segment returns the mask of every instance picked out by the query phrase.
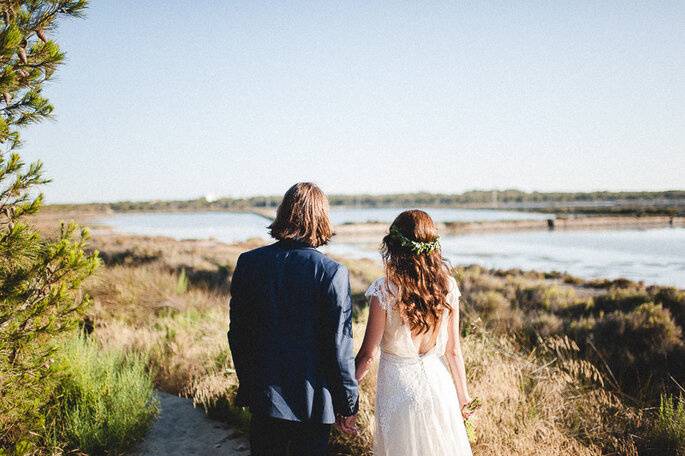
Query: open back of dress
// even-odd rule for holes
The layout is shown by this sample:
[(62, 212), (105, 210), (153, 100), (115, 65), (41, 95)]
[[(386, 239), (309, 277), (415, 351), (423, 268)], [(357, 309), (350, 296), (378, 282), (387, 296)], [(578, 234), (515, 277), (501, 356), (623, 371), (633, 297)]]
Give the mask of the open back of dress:
[[(384, 278), (379, 278), (371, 284), (366, 293), (367, 297), (375, 296), (386, 314), (386, 322), (381, 344), (381, 359), (378, 371), (374, 455), (401, 456), (445, 455), (458, 456), (472, 456), (462, 417), (455, 387), (444, 357), (448, 339), (448, 312), (444, 314), (426, 347), (417, 347), (408, 325), (404, 323), (395, 303), (398, 288)], [(458, 310), (459, 291), (455, 280), (450, 278), (450, 291), (446, 297), (452, 309)], [(428, 348), (422, 354), (419, 348)]]

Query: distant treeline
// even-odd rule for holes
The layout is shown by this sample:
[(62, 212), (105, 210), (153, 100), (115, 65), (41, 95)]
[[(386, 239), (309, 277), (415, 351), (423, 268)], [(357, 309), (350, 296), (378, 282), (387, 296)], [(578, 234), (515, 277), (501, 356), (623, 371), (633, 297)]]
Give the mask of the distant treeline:
[[(332, 206), (374, 207), (460, 207), (552, 210), (556, 212), (605, 213), (616, 212), (616, 208), (621, 208), (617, 213), (633, 213), (641, 209), (644, 213), (682, 213), (685, 206), (685, 190), (678, 190), (651, 192), (609, 192), (605, 191), (564, 193), (560, 192), (526, 192), (518, 190), (475, 190), (458, 194), (414, 193), (374, 195), (368, 194), (352, 195), (334, 194), (328, 196)], [(228, 197), (209, 200), (204, 198), (189, 200), (147, 201), (139, 202), (129, 201), (72, 205), (52, 205), (56, 209), (72, 209), (111, 210), (119, 212), (134, 211), (183, 211), (206, 210), (233, 210), (276, 207), (280, 201), (280, 196), (257, 196), (245, 198), (232, 198)]]

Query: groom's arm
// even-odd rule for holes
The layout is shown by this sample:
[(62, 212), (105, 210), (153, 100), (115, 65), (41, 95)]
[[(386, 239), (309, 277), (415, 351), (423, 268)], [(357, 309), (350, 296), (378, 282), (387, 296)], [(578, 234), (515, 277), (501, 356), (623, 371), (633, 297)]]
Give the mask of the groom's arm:
[(249, 340), (250, 330), (248, 299), (249, 290), (246, 286), (244, 265), (241, 261), (242, 255), (238, 260), (232, 277), (230, 290), (231, 296), (229, 307), (230, 323), (228, 339), (234, 366), (239, 383), (236, 399), (237, 406), (248, 406), (248, 389), (251, 384), (250, 378), (251, 354), (251, 344)]
[(340, 415), (349, 416), (356, 414), (358, 409), (358, 386), (355, 376), (355, 366), (353, 350), (352, 323), (352, 302), (348, 271), (344, 266), (339, 265), (329, 284), (327, 291), (328, 321), (331, 332), (329, 339), (334, 357), (330, 365), (330, 371), (331, 392), (333, 396), (333, 403), (335, 412)]

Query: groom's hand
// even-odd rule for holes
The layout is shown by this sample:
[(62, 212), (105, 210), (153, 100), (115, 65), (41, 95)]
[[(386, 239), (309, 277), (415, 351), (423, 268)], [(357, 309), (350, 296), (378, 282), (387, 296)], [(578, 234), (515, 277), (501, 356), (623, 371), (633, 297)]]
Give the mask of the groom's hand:
[(337, 415), (336, 420), (336, 424), (339, 429), (343, 432), (352, 435), (356, 435), (358, 431), (356, 425), (356, 415), (347, 416)]

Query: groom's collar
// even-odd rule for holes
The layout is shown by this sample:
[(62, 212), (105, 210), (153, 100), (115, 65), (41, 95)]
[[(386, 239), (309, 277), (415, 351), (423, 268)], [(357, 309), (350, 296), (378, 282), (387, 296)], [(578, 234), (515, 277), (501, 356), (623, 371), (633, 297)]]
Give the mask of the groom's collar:
[(293, 239), (287, 239), (285, 240), (278, 240), (277, 244), (285, 248), (291, 248), (289, 249), (296, 248), (315, 248), (302, 241)]

